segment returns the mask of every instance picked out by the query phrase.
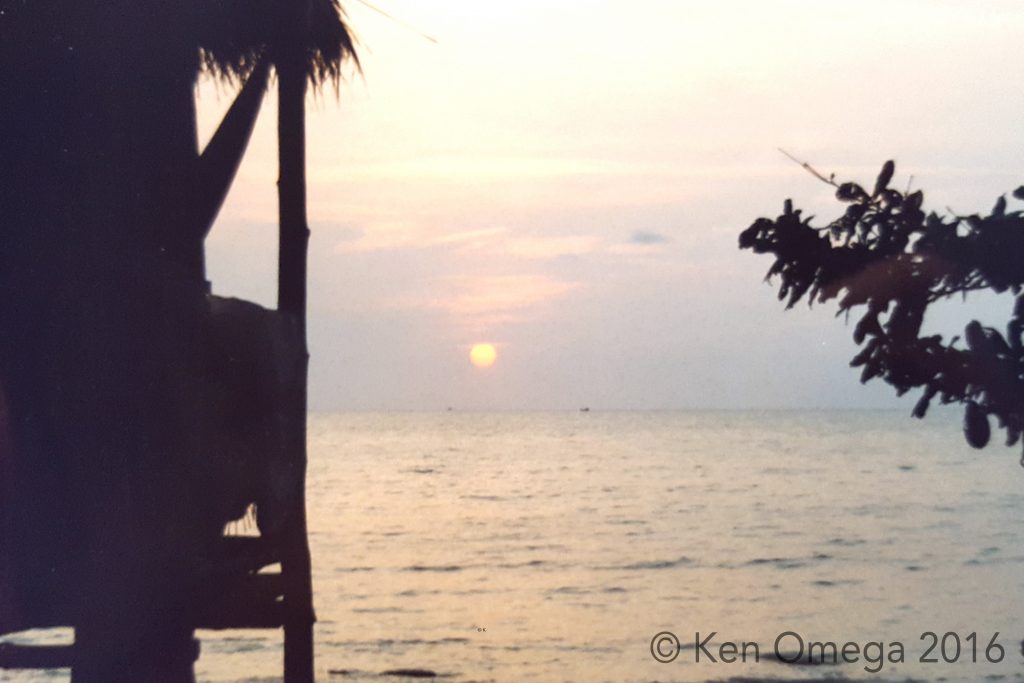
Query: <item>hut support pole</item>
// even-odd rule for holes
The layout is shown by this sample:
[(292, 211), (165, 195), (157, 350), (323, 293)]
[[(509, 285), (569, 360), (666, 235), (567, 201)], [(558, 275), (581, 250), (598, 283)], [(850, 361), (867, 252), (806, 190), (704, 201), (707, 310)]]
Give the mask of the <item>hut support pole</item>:
[[(297, 49), (291, 49), (278, 60), (279, 101), (278, 126), (279, 154), (279, 211), (280, 231), (278, 285), (278, 310), (297, 321), (305, 349), (306, 278), (309, 231), (306, 218), (305, 135), (304, 107), (307, 78), (302, 44), (296, 44)], [(285, 547), (282, 563), (285, 585), (286, 621), (284, 629), (284, 683), (314, 683), (313, 625), (315, 618), (312, 605), (311, 564), (308, 544), (305, 499), (307, 382), (308, 353), (304, 353), (302, 369), (294, 386), (289, 388), (289, 445), (303, 484), (284, 531)]]

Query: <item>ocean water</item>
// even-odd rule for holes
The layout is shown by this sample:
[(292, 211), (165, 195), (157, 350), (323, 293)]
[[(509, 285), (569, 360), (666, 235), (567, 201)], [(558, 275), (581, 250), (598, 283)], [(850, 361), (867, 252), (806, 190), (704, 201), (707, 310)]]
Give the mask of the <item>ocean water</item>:
[[(921, 422), (896, 412), (601, 412), (582, 413), (317, 414), (310, 418), (309, 514), (314, 568), (318, 681), (415, 680), (379, 675), (397, 669), (429, 671), (451, 682), (725, 681), (731, 679), (1024, 680), (1024, 475), (1017, 450), (996, 445), (975, 452), (962, 441), (957, 412), (938, 413)], [(280, 680), (282, 635), (273, 631), (203, 632), (198, 679), (213, 682)], [(747, 653), (746, 661), (728, 662), (730, 640)], [(800, 664), (785, 664), (774, 657), (776, 637), (785, 633), (778, 650)], [(825, 655), (825, 663), (807, 664), (809, 650)], [(835, 643), (839, 664), (831, 664), (829, 645)]]

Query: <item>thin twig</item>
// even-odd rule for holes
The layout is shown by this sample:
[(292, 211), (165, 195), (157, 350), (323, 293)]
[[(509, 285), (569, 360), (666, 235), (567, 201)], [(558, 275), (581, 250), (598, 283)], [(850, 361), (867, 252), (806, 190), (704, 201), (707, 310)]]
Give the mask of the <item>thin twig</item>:
[(823, 182), (837, 188), (838, 186), (834, 179), (834, 174), (827, 178), (815, 169), (808, 163), (800, 160), (782, 148), (777, 148), (779, 151), (791, 160), (799, 165), (811, 174)]
[(396, 17), (383, 10), (366, 0), (358, 0), (359, 3), (376, 12), (397, 24), (415, 33), (421, 37), (433, 43), (438, 44), (439, 42), (437, 39), (421, 31), (411, 24)]
[(983, 281), (972, 285), (968, 285), (953, 287), (947, 287), (930, 293), (928, 299), (929, 304), (943, 298), (947, 298), (961, 292), (965, 297), (967, 292), (988, 289), (989, 285)]

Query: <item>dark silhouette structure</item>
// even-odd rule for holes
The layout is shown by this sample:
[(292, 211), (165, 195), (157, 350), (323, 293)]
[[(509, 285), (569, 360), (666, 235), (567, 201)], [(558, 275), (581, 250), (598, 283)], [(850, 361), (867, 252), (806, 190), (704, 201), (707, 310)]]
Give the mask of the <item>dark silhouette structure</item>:
[[(790, 308), (806, 296), (809, 303), (838, 299), (840, 314), (863, 307), (852, 337), (862, 347), (850, 365), (862, 368), (862, 383), (878, 376), (902, 394), (916, 388), (924, 390), (912, 413), (922, 419), (932, 400), (965, 404), (964, 430), (968, 444), (982, 449), (990, 439), (990, 416), (1006, 433), (1008, 446), (1021, 440), (1024, 422), (1024, 213), (1008, 210), (1006, 196), (1000, 197), (989, 215), (944, 216), (924, 212), (922, 191), (899, 191), (890, 186), (895, 169), (893, 161), (886, 161), (871, 191), (853, 182), (839, 184), (803, 163), (804, 168), (836, 188), (836, 198), (848, 206), (842, 216), (818, 229), (786, 200), (783, 214), (774, 219), (760, 218), (740, 234), (739, 246), (776, 257), (766, 278), (779, 277), (779, 296)], [(941, 335), (922, 335), (922, 325), (929, 305), (945, 298), (985, 289), (1000, 293), (1009, 291), (1017, 298), (1004, 333), (973, 320), (966, 324), (963, 347), (957, 336), (945, 342)], [(1024, 200), (1024, 185), (1013, 192), (1015, 199)]]
[[(355, 57), (352, 42), (335, 0), (118, 0), (102, 3), (0, 0), (0, 155), (4, 170), (0, 191), (0, 634), (51, 624), (75, 627), (72, 648), (0, 648), (0, 666), (71, 666), (74, 683), (109, 681), (192, 681), (196, 627), (285, 627), (285, 679), (311, 682), (313, 610), (305, 515), (305, 256), (304, 101), (307, 85), (337, 80), (343, 60)], [(240, 161), (273, 67), (279, 88), (280, 198), (281, 232), (278, 309), (271, 312), (246, 302), (210, 296), (202, 246)], [(244, 86), (205, 151), (198, 151), (193, 90), (202, 68)], [(259, 538), (224, 538), (224, 524), (245, 514), (251, 503), (255, 504)], [(280, 574), (256, 572), (280, 561)]]

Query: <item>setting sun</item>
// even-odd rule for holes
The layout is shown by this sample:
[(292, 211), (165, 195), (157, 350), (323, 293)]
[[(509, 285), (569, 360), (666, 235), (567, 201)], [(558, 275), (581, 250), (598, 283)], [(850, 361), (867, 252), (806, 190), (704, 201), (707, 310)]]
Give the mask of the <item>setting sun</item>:
[(496, 349), (492, 344), (486, 343), (480, 343), (473, 346), (470, 352), (470, 360), (473, 365), (479, 368), (484, 368), (492, 366), (496, 359)]

